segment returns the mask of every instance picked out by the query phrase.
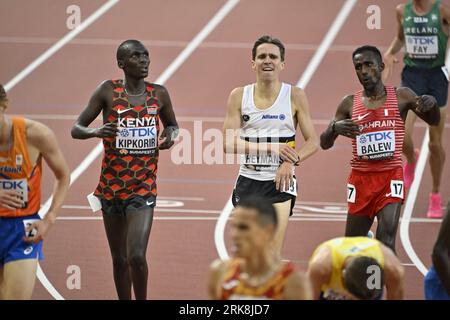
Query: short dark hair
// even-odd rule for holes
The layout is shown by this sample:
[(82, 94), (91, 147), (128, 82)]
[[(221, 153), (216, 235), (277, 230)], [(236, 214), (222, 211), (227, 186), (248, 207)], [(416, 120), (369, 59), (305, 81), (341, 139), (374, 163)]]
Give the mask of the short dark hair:
[(0, 101), (4, 101), (7, 100), (6, 90), (4, 88), (2, 84), (0, 84)]
[(123, 59), (127, 51), (131, 45), (144, 45), (139, 41), (134, 39), (130, 39), (125, 41), (120, 44), (117, 50), (116, 57), (118, 61)]
[[(380, 297), (383, 291), (384, 281), (384, 274), (383, 270), (377, 261), (373, 258), (365, 256), (359, 256), (353, 258), (348, 264), (345, 269), (344, 280), (344, 286), (351, 294), (360, 299), (367, 300), (372, 300)], [(369, 288), (368, 283), (368, 278), (373, 275), (369, 272), (369, 267), (377, 267), (381, 271), (380, 278), (380, 288)]]
[(276, 228), (278, 224), (277, 214), (274, 205), (266, 199), (256, 196), (250, 196), (248, 197), (242, 198), (236, 206), (248, 209), (254, 209), (257, 213), (257, 219), (260, 225), (264, 226), (269, 224), (273, 224)]
[(254, 43), (254, 45), (252, 49), (252, 60), (255, 60), (256, 56), (257, 47), (262, 44), (267, 43), (273, 44), (277, 46), (279, 48), (281, 61), (284, 61), (285, 57), (285, 48), (283, 44), (279, 39), (272, 37), (268, 35), (265, 35), (261, 37)]
[(358, 54), (369, 51), (370, 52), (374, 53), (377, 59), (379, 64), (382, 63), (382, 57), (381, 53), (377, 47), (369, 45), (365, 45), (360, 47), (359, 47), (354, 51), (352, 55), (352, 59)]

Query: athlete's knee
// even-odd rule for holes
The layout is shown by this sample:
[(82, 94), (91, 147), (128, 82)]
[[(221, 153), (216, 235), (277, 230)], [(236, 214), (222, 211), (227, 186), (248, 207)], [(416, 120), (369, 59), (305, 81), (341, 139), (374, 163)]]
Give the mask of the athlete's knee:
[(124, 255), (113, 255), (112, 258), (114, 270), (124, 270), (128, 268), (128, 260), (126, 256)]
[(147, 263), (145, 253), (141, 252), (132, 252), (129, 254), (128, 261), (129, 264), (132, 269), (139, 269), (143, 268), (147, 266)]
[(430, 141), (428, 145), (429, 150), (431, 155), (438, 155), (442, 156), (444, 154), (444, 150), (442, 145), (440, 141)]

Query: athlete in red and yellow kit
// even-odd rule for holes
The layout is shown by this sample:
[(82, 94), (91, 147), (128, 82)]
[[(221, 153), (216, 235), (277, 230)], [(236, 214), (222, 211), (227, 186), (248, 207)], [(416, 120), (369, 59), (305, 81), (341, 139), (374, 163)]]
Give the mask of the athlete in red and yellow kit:
[[(131, 299), (131, 288), (133, 288), (136, 299), (146, 299), (148, 272), (146, 257), (146, 251), (153, 218), (153, 209), (156, 204), (157, 187), (156, 178), (159, 150), (171, 148), (178, 131), (178, 127), (168, 92), (163, 86), (146, 82), (150, 60), (148, 51), (143, 44), (136, 40), (127, 40), (120, 45), (117, 51), (117, 61), (125, 76), (123, 80), (114, 80), (104, 81), (96, 90), (72, 129), (72, 136), (77, 139), (102, 138), (105, 150), (99, 183), (93, 195), (100, 199), (105, 228), (112, 256), (115, 285), (119, 299)], [(103, 116), (103, 126), (96, 128), (88, 127), (101, 112)], [(164, 126), (164, 131), (160, 133), (159, 123), (160, 119)]]
[[(0, 84), (0, 299), (31, 299), (36, 276), (37, 261), (42, 259), (42, 241), (55, 221), (68, 189), (70, 177), (69, 171), (54, 134), (48, 127), (35, 121), (17, 117), (9, 117), (4, 115), (9, 103), (4, 88)], [(42, 159), (46, 161), (56, 178), (51, 207), (42, 220), (39, 214), (41, 195)]]
[(308, 278), (303, 274), (295, 270), (293, 263), (282, 261), (277, 253), (273, 251), (272, 247), (278, 225), (278, 219), (275, 208), (267, 199), (251, 196), (240, 201), (233, 213), (233, 220), (231, 226), (231, 232), (233, 243), (234, 258), (225, 261), (217, 260), (212, 263), (209, 276), (208, 291), (211, 299), (230, 300), (263, 299), (312, 299), (311, 287)]
[(340, 135), (351, 138), (353, 155), (351, 163), (352, 170), (348, 181), (347, 190), (348, 212), (345, 236), (365, 236), (371, 228), (374, 218), (378, 219), (376, 238), (395, 251), (395, 241), (401, 206), (404, 196), (402, 164), (401, 156), (404, 134), (404, 124), (408, 111), (411, 110), (430, 125), (438, 125), (441, 116), (434, 97), (426, 95), (418, 96), (408, 88), (402, 87), (396, 88), (384, 85), (381, 79), (381, 74), (384, 68), (381, 55), (378, 49), (372, 46), (364, 46), (355, 50), (352, 56), (356, 73), (363, 89), (355, 94), (346, 96), (339, 105), (335, 117), (326, 130), (321, 134), (321, 147), (326, 150), (332, 147), (336, 138)]

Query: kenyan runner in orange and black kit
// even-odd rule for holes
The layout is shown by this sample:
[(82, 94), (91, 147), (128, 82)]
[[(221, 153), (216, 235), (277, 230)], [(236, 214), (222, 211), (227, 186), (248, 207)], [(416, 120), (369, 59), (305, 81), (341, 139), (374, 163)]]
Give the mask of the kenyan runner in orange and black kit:
[[(124, 74), (124, 80), (107, 80), (100, 84), (91, 96), (88, 104), (82, 112), (73, 127), (71, 133), (73, 138), (80, 139), (99, 138), (103, 140), (104, 154), (99, 182), (93, 196), (89, 195), (88, 199), (94, 211), (101, 210), (112, 259), (114, 282), (119, 299), (131, 299), (133, 288), (135, 299), (146, 299), (147, 291), (148, 269), (146, 255), (149, 237), (152, 225), (157, 192), (156, 179), (159, 150), (170, 149), (178, 133), (178, 126), (168, 91), (164, 86), (146, 82), (150, 64), (149, 50), (138, 40), (125, 40), (117, 49), (117, 64)], [(101, 113), (103, 117), (103, 124), (97, 128), (89, 127)], [(160, 121), (164, 129), (160, 133)]]
[(147, 198), (157, 196), (156, 178), (158, 157), (159, 112), (160, 103), (154, 93), (154, 87), (146, 81), (146, 100), (145, 105), (133, 106), (129, 104), (128, 97), (125, 92), (122, 80), (113, 80), (113, 99), (111, 111), (107, 118), (107, 122), (117, 123), (119, 131), (116, 138), (103, 138), (104, 150), (100, 181), (94, 194), (102, 199), (109, 200), (115, 199), (126, 200), (137, 195)]

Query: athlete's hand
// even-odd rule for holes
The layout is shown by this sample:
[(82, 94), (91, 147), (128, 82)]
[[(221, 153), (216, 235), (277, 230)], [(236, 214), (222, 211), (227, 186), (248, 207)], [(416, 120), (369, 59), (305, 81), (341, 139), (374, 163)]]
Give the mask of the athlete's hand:
[(299, 157), (297, 153), (294, 148), (290, 147), (288, 144), (282, 143), (278, 143), (280, 144), (272, 144), (271, 147), (271, 151), (279, 155), (279, 156), (283, 161), (287, 161), (292, 163), (296, 163), (299, 159)]
[(117, 136), (118, 132), (117, 124), (115, 123), (105, 123), (104, 125), (99, 128), (95, 129), (94, 134), (95, 137), (102, 138), (113, 138)]
[(432, 96), (428, 95), (421, 95), (423, 96), (416, 97), (416, 103), (415, 110), (420, 113), (426, 113), (433, 109), (436, 105), (437, 103), (436, 99)]
[(394, 65), (398, 63), (399, 62), (397, 58), (394, 55), (390, 54), (385, 54), (383, 61), (384, 59), (385, 68), (382, 73), (382, 78), (383, 82), (387, 80), (392, 74), (393, 73)]
[(159, 138), (159, 148), (160, 150), (169, 149), (174, 143), (176, 138), (177, 138), (179, 131), (178, 127), (173, 126), (169, 126), (164, 129)]
[(29, 225), (26, 229), (26, 236), (22, 237), (24, 241), (30, 243), (37, 243), (43, 240), (46, 236), (51, 226), (51, 223), (45, 219), (37, 221), (36, 221)]
[(360, 134), (359, 126), (350, 119), (346, 119), (344, 120), (336, 121), (334, 125), (334, 133), (354, 139), (358, 135)]
[(289, 190), (291, 184), (294, 183), (293, 176), (293, 172), (292, 170), (293, 164), (288, 162), (283, 162), (279, 167), (276, 174), (275, 180), (276, 186), (276, 190), (283, 192), (283, 191), (288, 190)]
[(0, 207), (2, 207), (10, 210), (14, 210), (22, 207), (24, 203), (23, 200), (22, 196), (19, 192), (12, 190), (6, 190), (0, 189)]

